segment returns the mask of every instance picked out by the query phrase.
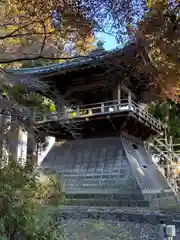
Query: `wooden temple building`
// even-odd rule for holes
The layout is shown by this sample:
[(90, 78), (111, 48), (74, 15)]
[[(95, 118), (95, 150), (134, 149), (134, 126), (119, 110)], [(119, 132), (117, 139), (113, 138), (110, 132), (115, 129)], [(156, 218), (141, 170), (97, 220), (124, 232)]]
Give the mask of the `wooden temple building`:
[(43, 67), (16, 70), (13, 72), (20, 77), (31, 76), (31, 78), (38, 78), (42, 83), (46, 83), (49, 86), (43, 90), (39, 90), (42, 94), (50, 96), (54, 101), (56, 105), (56, 111), (43, 115), (39, 113), (34, 117), (35, 123), (38, 130), (56, 138), (56, 142), (42, 162), (40, 167), (45, 172), (53, 171), (59, 174), (64, 182), (66, 191), (72, 205), (84, 204), (125, 205), (129, 206), (134, 205), (147, 206), (169, 200), (175, 201), (176, 197), (176, 193), (163, 174), (159, 170), (157, 165), (152, 161), (152, 157), (145, 147), (144, 141), (148, 141), (150, 137), (160, 134), (164, 131), (163, 126), (159, 120), (154, 118), (146, 109), (145, 105), (149, 100), (153, 98), (153, 92), (150, 88), (150, 77), (146, 73), (142, 72), (140, 67), (144, 60), (136, 45), (127, 46), (123, 49), (110, 52), (106, 52), (100, 43), (97, 49), (93, 51), (86, 57), (75, 58), (60, 64), (56, 64)]

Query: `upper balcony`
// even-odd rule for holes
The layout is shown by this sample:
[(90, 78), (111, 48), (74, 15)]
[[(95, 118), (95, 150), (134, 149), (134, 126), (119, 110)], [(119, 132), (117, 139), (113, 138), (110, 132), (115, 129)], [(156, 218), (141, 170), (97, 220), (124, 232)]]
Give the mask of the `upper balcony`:
[[(143, 108), (132, 100), (133, 99), (127, 98), (129, 99), (121, 99), (120, 101), (116, 100), (106, 102), (102, 102), (86, 105), (78, 106), (74, 109), (65, 109), (64, 112), (58, 113), (60, 112), (53, 112), (49, 114), (41, 116), (39, 115), (33, 116), (37, 126), (38, 125), (49, 124), (53, 125), (53, 122), (58, 122), (63, 125), (67, 125), (71, 122), (76, 123), (91, 122), (96, 122), (96, 125), (102, 125), (103, 121), (107, 121), (107, 119), (114, 121), (115, 126), (118, 130), (118, 123), (120, 126), (120, 118), (122, 126), (122, 118), (124, 122), (132, 118), (135, 122), (139, 122), (138, 123), (135, 128), (139, 128), (139, 133), (145, 130), (140, 130), (140, 126), (144, 125), (147, 129), (151, 129), (154, 134), (159, 133), (163, 131), (163, 126), (161, 122), (150, 114)], [(98, 121), (102, 120), (100, 124), (97, 124), (97, 119)], [(91, 123), (91, 127), (95, 128)], [(129, 126), (129, 128), (131, 127), (133, 126)], [(107, 129), (107, 127), (104, 128)]]

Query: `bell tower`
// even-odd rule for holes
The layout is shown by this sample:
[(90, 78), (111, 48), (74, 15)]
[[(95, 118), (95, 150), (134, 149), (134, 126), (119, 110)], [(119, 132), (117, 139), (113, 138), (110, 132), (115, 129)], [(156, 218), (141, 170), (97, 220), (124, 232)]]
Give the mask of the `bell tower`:
[[(103, 43), (98, 41), (98, 48), (90, 53), (87, 57), (76, 59), (60, 64), (32, 69), (23, 69), (20, 74), (28, 73), (34, 75), (50, 86), (51, 92), (55, 91), (64, 99), (58, 103), (63, 106), (56, 111), (43, 115), (39, 114), (35, 116), (35, 120), (36, 128), (40, 131), (46, 131), (48, 135), (56, 137), (56, 142), (45, 158), (40, 167), (45, 173), (54, 172), (63, 177), (66, 192), (70, 201), (70, 205), (88, 204), (92, 205), (95, 204), (104, 205), (113, 204), (117, 206), (149, 206), (157, 203), (160, 199), (171, 200), (176, 198), (176, 194), (158, 168), (154, 163), (150, 154), (146, 150), (144, 143), (149, 137), (160, 134), (163, 130), (163, 126), (160, 121), (147, 112), (140, 104), (142, 100), (142, 93), (146, 91), (148, 78), (144, 73), (140, 73), (136, 70), (140, 60), (137, 57), (137, 50), (135, 45), (129, 46), (124, 49), (107, 52), (103, 49)], [(130, 59), (132, 64), (128, 63)], [(111, 202), (107, 199), (111, 198)]]

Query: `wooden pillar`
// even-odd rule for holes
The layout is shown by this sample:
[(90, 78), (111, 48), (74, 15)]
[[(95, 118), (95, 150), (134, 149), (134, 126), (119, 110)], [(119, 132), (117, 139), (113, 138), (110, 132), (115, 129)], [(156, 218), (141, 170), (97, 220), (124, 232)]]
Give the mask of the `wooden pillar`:
[(101, 112), (104, 112), (104, 103), (101, 103)]
[(113, 90), (113, 99), (115, 102), (114, 110), (116, 111), (119, 110), (119, 106), (121, 102), (121, 87), (120, 82), (119, 80), (117, 84), (116, 84), (114, 89)]
[(128, 102), (129, 110), (131, 110), (132, 102), (132, 98), (130, 90), (128, 93)]
[(56, 102), (55, 105), (58, 112), (61, 113), (64, 111), (65, 105), (63, 102), (59, 103)]
[(54, 93), (55, 93), (55, 97), (51, 100), (54, 102), (56, 109), (58, 117), (63, 113), (64, 113), (65, 109), (65, 101), (63, 96), (61, 96), (60, 92), (55, 90)]
[(121, 90), (120, 81), (118, 81), (117, 92), (117, 96), (118, 104), (122, 103), (121, 102)]
[(79, 117), (80, 117), (80, 110), (79, 106), (77, 106), (76, 111), (76, 116)]
[(67, 118), (67, 112), (66, 111), (64, 102), (63, 101), (61, 102), (55, 102), (55, 103), (57, 114), (58, 119), (61, 117), (63, 116), (60, 114), (63, 114), (64, 118)]
[(121, 97), (121, 89), (120, 80), (117, 84), (117, 86), (116, 84), (113, 90), (113, 100), (118, 100), (118, 103), (120, 103)]
[(116, 89), (113, 88), (112, 93), (113, 101), (116, 100), (117, 100), (117, 94)]

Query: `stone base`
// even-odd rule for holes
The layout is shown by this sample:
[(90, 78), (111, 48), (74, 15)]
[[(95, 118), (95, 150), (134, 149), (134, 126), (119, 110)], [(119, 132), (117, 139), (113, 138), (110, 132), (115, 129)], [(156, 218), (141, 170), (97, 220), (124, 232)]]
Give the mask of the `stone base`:
[(153, 162), (151, 157), (144, 147), (143, 143), (135, 140), (133, 137), (122, 135), (118, 137), (111, 137), (87, 139), (56, 143), (42, 163), (41, 166), (42, 171), (48, 174), (48, 171), (54, 171), (59, 178), (59, 181), (64, 184), (65, 191), (67, 194), (68, 204), (74, 206), (125, 206), (130, 207), (134, 206), (149, 207), (157, 206), (159, 200), (165, 198), (167, 192), (167, 204), (170, 199), (174, 201), (175, 197), (174, 191), (169, 186), (166, 179), (159, 171), (157, 167)]

